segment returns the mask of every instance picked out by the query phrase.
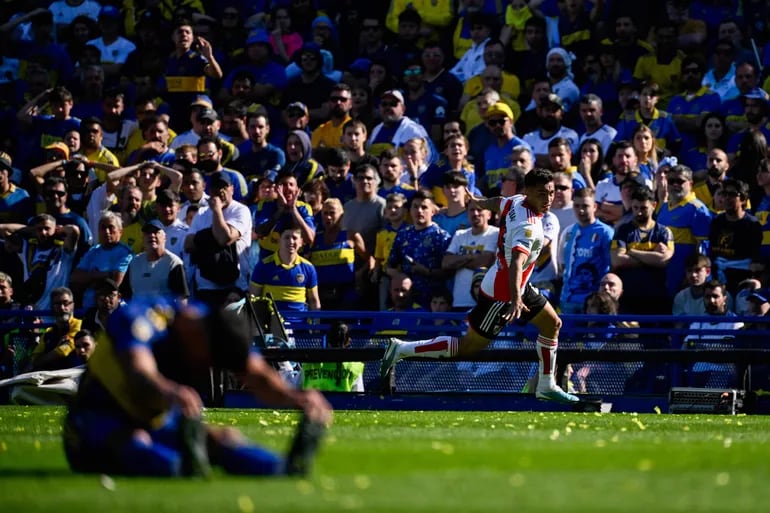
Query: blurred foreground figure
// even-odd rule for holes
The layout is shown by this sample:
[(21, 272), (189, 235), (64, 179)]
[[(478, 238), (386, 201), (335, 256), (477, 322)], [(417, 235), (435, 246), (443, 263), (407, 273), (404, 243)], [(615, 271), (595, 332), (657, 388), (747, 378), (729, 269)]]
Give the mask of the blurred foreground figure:
[[(252, 349), (251, 338), (244, 325), (229, 313), (209, 310), (203, 305), (178, 306), (174, 301), (155, 298), (138, 298), (110, 316), (106, 331), (97, 335), (97, 344), (65, 421), (64, 442), (66, 456), (73, 471), (150, 476), (206, 476), (212, 465), (221, 466), (226, 473), (258, 475), (304, 474), (309, 470), (321, 437), (332, 418), (331, 408), (319, 392), (311, 390), (302, 391), (289, 388), (267, 362)], [(201, 422), (202, 400), (193, 386), (208, 380), (210, 366), (233, 371), (245, 386), (271, 406), (302, 409), (303, 416), (288, 455), (284, 457), (252, 444), (235, 429), (210, 426)]]

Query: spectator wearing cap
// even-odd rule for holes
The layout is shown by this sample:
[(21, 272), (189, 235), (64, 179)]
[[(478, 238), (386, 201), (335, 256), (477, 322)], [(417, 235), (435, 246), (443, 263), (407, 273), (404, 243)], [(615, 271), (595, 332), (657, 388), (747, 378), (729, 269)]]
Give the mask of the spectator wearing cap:
[(770, 315), (770, 289), (764, 288), (760, 289), (757, 289), (748, 296), (748, 303), (749, 315), (763, 317)]
[(270, 42), (270, 35), (266, 30), (258, 29), (249, 34), (246, 41), (246, 50), (243, 61), (234, 66), (223, 82), (220, 100), (226, 100), (227, 92), (232, 90), (235, 77), (244, 72), (249, 73), (253, 78), (253, 84), (250, 91), (249, 100), (258, 104), (276, 106), (279, 102), (280, 94), (285, 88), (287, 84), (287, 78), (285, 68), (273, 59), (273, 51)]
[(697, 136), (703, 117), (708, 113), (718, 112), (722, 109), (720, 95), (702, 83), (705, 67), (705, 61), (698, 56), (688, 56), (682, 60), (682, 84), (683, 90), (674, 95), (669, 102), (667, 109), (682, 137), (682, 148), (687, 149), (697, 146)]
[(579, 137), (576, 131), (562, 125), (565, 112), (561, 97), (555, 93), (549, 93), (540, 97), (536, 109), (536, 113), (538, 120), (538, 128), (524, 135), (523, 139), (532, 147), (536, 165), (542, 167), (548, 167), (548, 146), (551, 140), (559, 137), (567, 140), (573, 154), (577, 152)]
[[(406, 109), (403, 93), (398, 90), (388, 90), (382, 94), (379, 107), (382, 122), (375, 126), (367, 143), (367, 153), (377, 156), (387, 149), (393, 148), (398, 149), (412, 138), (422, 138), (430, 142), (430, 137), (423, 126), (405, 115)], [(436, 150), (432, 147), (427, 161), (432, 162), (436, 157)]]
[(205, 107), (206, 108), (199, 109), (195, 115), (191, 117), (192, 123), (192, 128), (174, 138), (169, 145), (171, 149), (176, 149), (185, 144), (193, 145), (197, 145), (201, 137), (217, 138), (222, 148), (222, 164), (226, 165), (237, 159), (239, 155), (237, 147), (230, 142), (228, 136), (220, 134), (221, 122), (218, 114), (214, 109)]
[(87, 161), (107, 165), (106, 170), (104, 166), (95, 167), (94, 170), (97, 180), (101, 183), (105, 182), (107, 171), (120, 167), (120, 163), (114, 153), (105, 147), (103, 143), (104, 139), (103, 125), (99, 118), (91, 117), (83, 120), (80, 125), (81, 145), (80, 153)]
[(10, 178), (13, 172), (12, 161), (11, 156), (4, 152), (0, 152), (0, 223), (25, 223), (34, 212), (34, 204), (27, 191), (11, 182)]
[(295, 62), (300, 67), (301, 73), (289, 81), (284, 92), (284, 98), (292, 100), (301, 98), (309, 110), (311, 126), (315, 126), (328, 119), (328, 100), (335, 82), (323, 75), (323, 58), (319, 47), (314, 43), (305, 43), (295, 54)]
[(134, 257), (129, 265), (121, 290), (123, 296), (128, 299), (135, 296), (173, 297), (178, 301), (184, 303), (189, 295), (184, 265), (181, 257), (166, 249), (166, 227), (158, 219), (147, 222), (142, 228), (144, 251)]
[(328, 102), (329, 120), (318, 126), (312, 133), (311, 144), (314, 149), (321, 147), (332, 148), (338, 148), (342, 146), (342, 136), (343, 126), (352, 119), (349, 112), (352, 108), (352, 91), (349, 85), (344, 83), (340, 83), (333, 86)]
[(309, 125), (310, 123), (310, 112), (306, 104), (299, 101), (293, 101), (287, 105), (283, 110), (280, 117), (281, 123), (271, 128), (270, 137), (272, 143), (279, 146), (284, 147), (289, 133), (295, 130), (304, 131), (310, 138), (311, 132)]
[(249, 208), (234, 199), (234, 185), (230, 174), (224, 173), (215, 173), (211, 176), (209, 184), (211, 193), (207, 207), (200, 210), (193, 220), (184, 245), (185, 250), (195, 262), (197, 253), (214, 249), (200, 246), (196, 241), (196, 234), (205, 230), (210, 230), (213, 239), (219, 247), (223, 248), (234, 244), (239, 262), (239, 276), (230, 283), (216, 283), (202, 276), (200, 269), (193, 264), (190, 269), (194, 276), (195, 288), (192, 292), (195, 297), (209, 304), (222, 305), (229, 291), (234, 287), (243, 291), (247, 290), (249, 273), (248, 260), (248, 251), (250, 247), (252, 231), (252, 220)]
[(268, 176), (273, 173), (277, 173), (285, 164), (286, 160), (284, 151), (279, 147), (270, 143), (269, 139), (271, 131), (271, 125), (267, 114), (263, 109), (247, 114), (246, 127), (249, 139), (239, 146), (239, 158), (233, 163), (233, 167), (249, 178)]
[(546, 56), (546, 70), (551, 83), (551, 89), (553, 93), (558, 95), (561, 100), (564, 111), (568, 113), (578, 101), (580, 95), (580, 91), (574, 81), (574, 75), (572, 71), (572, 63), (575, 57), (572, 53), (560, 47), (556, 47), (551, 49)]
[[(458, 61), (450, 71), (454, 75), (463, 83), (482, 72), (485, 66), (483, 55), (484, 49), (490, 38), (494, 25), (494, 20), (488, 15), (480, 13), (473, 13), (468, 16), (467, 22), (470, 29), (470, 47), (463, 51), (458, 57)], [(454, 54), (457, 56), (457, 47)], [(463, 23), (462, 19), (457, 23)]]
[(95, 334), (97, 334), (105, 331), (110, 315), (125, 304), (121, 295), (118, 284), (112, 278), (106, 278), (98, 282), (95, 288), (95, 305), (87, 309), (83, 316), (82, 329), (86, 329)]
[(206, 78), (222, 79), (222, 71), (213, 54), (213, 48), (208, 41), (200, 37), (195, 37), (190, 20), (180, 19), (176, 23), (173, 29), (172, 38), (175, 47), (173, 53), (168, 59), (165, 70), (165, 98), (170, 105), (172, 126), (176, 129), (184, 126), (183, 120), (185, 116), (187, 107), (195, 96), (206, 91)]
[(130, 41), (120, 35), (123, 18), (118, 8), (111, 5), (106, 5), (101, 8), (98, 17), (98, 23), (102, 36), (88, 42), (89, 45), (93, 45), (100, 50), (102, 58), (102, 65), (107, 76), (117, 76), (130, 53), (135, 50), (136, 46)]
[(248, 194), (248, 185), (243, 175), (239, 172), (233, 169), (225, 168), (222, 164), (223, 152), (223, 148), (218, 138), (205, 136), (199, 139), (197, 144), (198, 156), (196, 167), (201, 170), (206, 178), (207, 186), (207, 190), (211, 193), (211, 180), (215, 175), (222, 174), (228, 174), (230, 181), (234, 186), (234, 197), (235, 201), (243, 201)]
[(178, 193), (169, 189), (164, 189), (158, 192), (157, 198), (155, 204), (155, 212), (157, 219), (163, 226), (166, 236), (166, 246), (169, 251), (182, 259), (184, 256), (184, 240), (189, 231), (188, 225), (179, 219), (180, 209), (180, 198)]
[(485, 124), (496, 140), (495, 144), (488, 146), (484, 153), (484, 172), (483, 179), (479, 185), (482, 190), (488, 193), (500, 189), (502, 178), (508, 171), (511, 161), (511, 154), (514, 147), (521, 145), (531, 147), (529, 143), (513, 134), (513, 113), (507, 105), (501, 102), (497, 102), (488, 107), (485, 114)]
[[(36, 148), (30, 146), (30, 154), (26, 156), (28, 161), (37, 164), (42, 160), (43, 148), (52, 143), (62, 140), (68, 131), (74, 129), (79, 129), (81, 119), (70, 116), (74, 103), (72, 94), (62, 86), (51, 89), (47, 89), (27, 102), (17, 113), (17, 119), (21, 125), (23, 138), (33, 141), (39, 141)], [(47, 108), (52, 114), (43, 114), (43, 109)]]
[(768, 123), (770, 111), (770, 101), (766, 92), (758, 87), (741, 96), (743, 104), (743, 110), (747, 126), (744, 130), (733, 134), (728, 141), (726, 150), (729, 160), (732, 162), (739, 151), (740, 145), (745, 136), (755, 131), (761, 132), (765, 137), (765, 139), (770, 140), (770, 128), (767, 127)]

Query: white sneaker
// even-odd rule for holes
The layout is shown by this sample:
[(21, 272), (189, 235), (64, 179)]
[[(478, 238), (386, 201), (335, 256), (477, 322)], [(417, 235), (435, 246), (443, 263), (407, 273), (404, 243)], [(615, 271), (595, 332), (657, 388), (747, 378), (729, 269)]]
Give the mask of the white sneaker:
[(551, 387), (537, 390), (535, 394), (537, 399), (551, 401), (568, 404), (569, 403), (576, 403), (581, 400), (575, 395), (566, 392), (556, 384)]
[(381, 361), (380, 372), (380, 376), (383, 383), (390, 371), (402, 357), (401, 355), (400, 346), (404, 343), (400, 340), (395, 338), (390, 338), (385, 350), (384, 355)]

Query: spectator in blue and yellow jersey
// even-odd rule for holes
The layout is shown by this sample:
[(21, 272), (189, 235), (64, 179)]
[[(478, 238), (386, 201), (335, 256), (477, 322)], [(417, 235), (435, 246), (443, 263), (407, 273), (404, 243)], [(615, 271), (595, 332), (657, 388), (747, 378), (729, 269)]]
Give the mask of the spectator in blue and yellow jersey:
[(670, 168), (665, 174), (665, 187), (667, 194), (667, 198), (662, 198), (658, 208), (657, 221), (671, 229), (674, 242), (674, 252), (666, 268), (666, 289), (672, 298), (685, 284), (686, 260), (692, 254), (697, 252), (701, 243), (708, 239), (712, 215), (707, 206), (697, 199), (693, 191), (693, 179), (692, 170), (686, 166), (677, 165)]
[[(69, 130), (79, 129), (81, 120), (70, 115), (74, 103), (72, 94), (65, 87), (57, 87), (52, 89), (47, 89), (26, 103), (17, 113), (17, 120), (21, 123), (25, 139), (29, 138), (33, 144), (37, 141), (34, 148), (30, 148), (32, 153), (28, 156), (28, 160), (36, 164), (42, 160), (44, 148), (53, 143), (61, 141)], [(47, 109), (51, 114), (44, 113)]]
[(516, 136), (513, 131), (513, 114), (511, 110), (506, 104), (499, 102), (490, 105), (485, 114), (485, 124), (496, 139), (496, 143), (487, 147), (484, 153), (484, 174), (479, 184), (479, 188), (483, 191), (491, 191), (499, 188), (503, 177), (511, 165), (511, 157), (512, 149), (519, 145), (531, 147), (528, 143)]
[(409, 201), (413, 197), (416, 191), (417, 180), (416, 179), (410, 183), (403, 183), (402, 178), (404, 171), (402, 160), (399, 156), (397, 151), (390, 149), (381, 153), (379, 157), (380, 161), (379, 173), (382, 180), (377, 192), (384, 200), (390, 193), (402, 193)]
[[(310, 262), (315, 266), (318, 278), (319, 298), (325, 309), (338, 310), (354, 310), (359, 303), (357, 291), (363, 289), (362, 280), (368, 280), (375, 267), (375, 258), (367, 252), (360, 234), (342, 229), (343, 204), (336, 198), (329, 198), (324, 201), (321, 212), (322, 223), (319, 228), (310, 251)], [(356, 259), (363, 263), (356, 270)]]
[(313, 218), (312, 207), (299, 199), (301, 191), (294, 175), (282, 172), (278, 174), (275, 181), (277, 196), (274, 200), (260, 200), (255, 207), (253, 217), (253, 228), (259, 239), (260, 252), (265, 255), (277, 251), (281, 233), (284, 227), (289, 225), (301, 227), (304, 243), (310, 247), (315, 239), (316, 228)]
[(766, 266), (770, 264), (770, 161), (766, 158), (757, 170), (756, 181), (763, 191), (764, 195), (755, 211), (755, 216), (762, 227), (762, 243), (760, 249), (760, 256)]
[(460, 171), (468, 181), (468, 187), (474, 195), (481, 195), (476, 185), (476, 176), (473, 165), (467, 159), (469, 149), (467, 140), (462, 134), (458, 133), (444, 139), (444, 158), (436, 164), (431, 164), (427, 170), (419, 177), (419, 186), (432, 192), (437, 203), (441, 205), (446, 205), (446, 198), (443, 191), (443, 178), (445, 174), (454, 171)]
[(213, 54), (213, 48), (208, 41), (200, 37), (194, 37), (192, 21), (183, 19), (177, 21), (173, 30), (172, 40), (175, 46), (173, 53), (168, 58), (165, 70), (165, 99), (170, 105), (172, 126), (179, 131), (185, 128), (185, 121), (188, 107), (197, 94), (204, 93), (207, 89), (206, 78), (222, 79), (223, 73)]
[(678, 49), (676, 27), (670, 22), (661, 20), (655, 29), (655, 53), (641, 56), (637, 61), (633, 73), (634, 79), (645, 82), (655, 82), (660, 86), (659, 93), (662, 107), (665, 107), (670, 99), (675, 93), (681, 77), (681, 67), (684, 54)]
[(616, 126), (617, 132), (615, 141), (631, 140), (634, 132), (639, 124), (645, 124), (651, 129), (655, 136), (657, 146), (662, 150), (676, 154), (681, 146), (681, 136), (670, 114), (657, 108), (658, 102), (661, 98), (662, 89), (656, 82), (648, 82), (642, 86), (639, 97), (639, 106), (631, 116), (623, 114)]
[(34, 209), (33, 202), (26, 190), (17, 186), (10, 181), (10, 177), (13, 172), (12, 161), (11, 156), (4, 152), (0, 152), (0, 223), (25, 223), (32, 216)]
[(705, 62), (698, 56), (689, 56), (682, 60), (682, 81), (683, 91), (673, 96), (669, 102), (667, 110), (671, 115), (676, 126), (682, 137), (682, 149), (692, 148), (696, 143), (701, 120), (708, 113), (719, 112), (721, 108), (721, 100), (718, 94), (702, 84), (705, 67)]
[(238, 170), (248, 179), (275, 175), (285, 164), (285, 155), (284, 150), (268, 142), (271, 128), (267, 113), (263, 110), (258, 110), (247, 115), (246, 127), (249, 139), (238, 146), (239, 158), (233, 163), (233, 167)]
[(319, 310), (321, 306), (318, 291), (318, 280), (316, 270), (312, 263), (299, 255), (303, 242), (302, 228), (293, 223), (289, 223), (282, 228), (277, 252), (259, 260), (252, 273), (249, 289), (250, 293), (259, 296), (270, 293), (275, 301), (279, 311), (298, 311)]
[(31, 370), (52, 370), (73, 367), (78, 364), (75, 352), (74, 336), (81, 328), (82, 320), (74, 317), (75, 303), (71, 289), (64, 287), (59, 287), (52, 290), (50, 294), (50, 302), (54, 315), (54, 325), (46, 329), (43, 334), (40, 342), (32, 353)]
[[(705, 179), (695, 184), (693, 191), (696, 197), (705, 204), (708, 209), (714, 214), (721, 212), (725, 209), (721, 203), (722, 197), (716, 194), (722, 183), (726, 178), (730, 166), (727, 155), (722, 149), (716, 148), (708, 152), (706, 165), (707, 167)], [(719, 204), (717, 200), (720, 200)]]
[(386, 19), (386, 26), (392, 33), (398, 33), (401, 19), (400, 15), (407, 10), (413, 10), (420, 14), (421, 22), (419, 26), (419, 32), (420, 36), (436, 41), (442, 39), (445, 31), (449, 26), (453, 18), (453, 2), (450, 0), (391, 0)]
[(558, 31), (560, 39), (560, 46), (566, 50), (577, 55), (582, 55), (590, 45), (593, 38), (591, 29), (595, 21), (598, 21), (602, 16), (601, 10), (603, 6), (594, 2), (593, 8), (589, 11), (586, 2), (582, 1), (558, 2), (558, 9), (559, 13), (558, 20)]
[(390, 283), (390, 277), (385, 273), (386, 265), (390, 255), (396, 235), (407, 226), (406, 217), (408, 202), (405, 196), (399, 193), (395, 193), (387, 196), (384, 213), (384, 227), (377, 232), (374, 253), (376, 265), (371, 277), (372, 283), (379, 283), (379, 310), (386, 310), (387, 299)]
[(485, 19), (484, 23), (488, 23), (488, 20), (497, 15), (499, 10), (499, 6), (497, 0), (465, 0), (458, 2), (457, 9), (457, 13), (459, 17), (456, 23), (452, 38), (452, 43), (454, 58), (459, 60), (474, 44), (474, 37), (473, 30), (474, 26), (479, 19)]

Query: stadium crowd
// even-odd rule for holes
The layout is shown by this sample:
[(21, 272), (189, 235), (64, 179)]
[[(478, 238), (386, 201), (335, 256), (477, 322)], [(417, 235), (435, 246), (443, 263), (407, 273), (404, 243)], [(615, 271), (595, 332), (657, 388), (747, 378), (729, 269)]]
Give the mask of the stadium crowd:
[[(703, 296), (712, 278), (726, 286), (728, 313), (766, 315), (770, 272), (770, 94), (770, 79), (763, 72), (770, 60), (770, 7), (758, 1), (477, 0), (272, 0), (122, 0), (4, 1), (0, 31), (0, 308), (49, 310), (88, 308), (88, 338), (124, 300), (141, 294), (196, 299), (219, 306), (253, 293), (271, 293), (283, 311), (328, 310), (465, 311), (475, 305), (474, 291), (497, 250), (497, 219), (472, 200), (472, 194), (509, 196), (521, 191), (526, 173), (536, 166), (554, 171), (556, 191), (551, 211), (544, 219), (546, 245), (530, 281), (565, 313), (582, 313), (598, 292), (629, 314), (706, 314)], [(73, 345), (79, 326), (52, 327)], [(606, 282), (623, 289), (614, 297)]]

